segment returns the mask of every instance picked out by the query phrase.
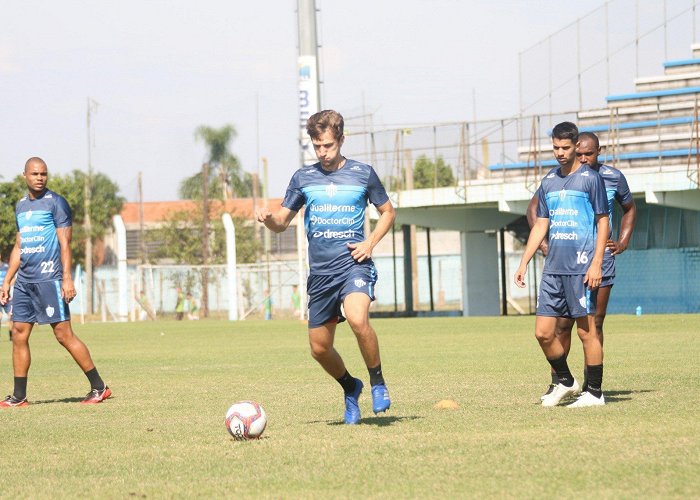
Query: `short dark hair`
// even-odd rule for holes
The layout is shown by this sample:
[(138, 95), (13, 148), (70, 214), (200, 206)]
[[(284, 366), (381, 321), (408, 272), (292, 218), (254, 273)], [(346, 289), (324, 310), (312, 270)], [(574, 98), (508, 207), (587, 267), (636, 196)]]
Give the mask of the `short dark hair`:
[(577, 126), (571, 122), (561, 122), (555, 126), (552, 130), (552, 137), (556, 139), (563, 140), (567, 139), (571, 140), (574, 144), (578, 142), (578, 136), (579, 134)]
[(344, 120), (341, 114), (333, 110), (323, 110), (312, 115), (307, 121), (306, 131), (312, 139), (318, 139), (320, 135), (330, 129), (335, 139), (338, 140), (343, 137), (344, 129)]
[(589, 140), (593, 142), (594, 142), (596, 148), (600, 148), (599, 140), (598, 136), (595, 134), (591, 132), (581, 132), (578, 136), (579, 141), (585, 139)]

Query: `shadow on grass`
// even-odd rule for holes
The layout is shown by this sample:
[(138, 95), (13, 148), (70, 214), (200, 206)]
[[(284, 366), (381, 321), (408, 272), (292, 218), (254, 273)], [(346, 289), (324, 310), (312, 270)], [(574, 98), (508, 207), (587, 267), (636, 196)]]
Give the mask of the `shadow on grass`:
[(84, 396), (82, 397), (74, 397), (58, 399), (48, 400), (42, 400), (30, 401), (30, 404), (34, 405), (39, 404), (65, 403), (78, 403), (84, 400)]
[[(362, 418), (359, 425), (372, 425), (382, 427), (391, 425), (395, 423), (406, 421), (416, 420), (424, 417), (414, 416), (371, 416)], [(339, 426), (346, 425), (342, 420), (318, 420), (307, 422), (309, 424), (325, 423), (330, 426)]]
[(638, 390), (615, 390), (611, 391), (605, 390), (604, 393), (606, 403), (614, 403), (632, 400), (635, 394), (647, 393), (654, 392), (653, 390), (645, 389), (640, 389)]

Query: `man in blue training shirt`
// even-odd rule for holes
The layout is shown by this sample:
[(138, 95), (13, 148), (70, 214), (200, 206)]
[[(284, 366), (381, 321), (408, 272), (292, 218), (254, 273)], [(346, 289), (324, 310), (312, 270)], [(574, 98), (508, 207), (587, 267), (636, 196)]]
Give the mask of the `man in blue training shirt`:
[[(6, 317), (7, 319), (6, 323), (8, 328), (9, 338), (10, 342), (12, 339), (12, 300), (10, 296), (5, 304), (0, 304), (0, 327), (1, 327), (3, 318)], [(3, 281), (9, 267), (7, 263), (2, 261), (2, 257), (0, 255), (0, 284)]]
[[(361, 416), (358, 401), (363, 388), (363, 382), (349, 374), (340, 355), (333, 347), (336, 324), (346, 319), (354, 333), (369, 373), (374, 413), (385, 412), (390, 406), (390, 398), (382, 373), (377, 335), (369, 322), (369, 306), (374, 297), (374, 288), (378, 275), (371, 259), (372, 250), (392, 226), (395, 218), (394, 208), (374, 169), (370, 166), (342, 156), (344, 120), (340, 114), (330, 109), (312, 115), (308, 120), (306, 129), (311, 139), (319, 162), (311, 166), (304, 166), (295, 172), (289, 184), (280, 210), (273, 214), (266, 207), (256, 210), (256, 219), (274, 232), (283, 232), (305, 204), (304, 221), (307, 234), (310, 271), (307, 283), (309, 316), (308, 329), (312, 357), (342, 386), (345, 396), (345, 408), (344, 419), (346, 424), (358, 424)], [(381, 214), (374, 230), (368, 235), (364, 234), (365, 209), (369, 200)]]
[[(624, 174), (616, 168), (599, 163), (600, 146), (598, 137), (593, 132), (581, 132), (579, 136), (579, 140), (576, 150), (576, 155), (580, 163), (589, 165), (600, 174), (604, 182), (607, 196), (609, 217), (611, 222), (610, 231), (610, 238), (606, 244), (602, 267), (603, 279), (597, 293), (597, 298), (595, 318), (596, 331), (602, 347), (604, 341), (603, 326), (610, 296), (616, 272), (615, 267), (615, 256), (624, 252), (628, 245), (636, 222), (636, 206)], [(568, 355), (571, 343), (571, 331), (575, 322), (573, 318), (563, 317), (557, 319), (556, 334)], [(619, 203), (623, 211), (620, 225), (620, 229), (617, 241), (612, 239), (612, 217), (615, 199)], [(532, 226), (537, 218), (536, 213), (539, 193), (535, 193), (528, 207), (527, 215), (528, 223)], [(553, 370), (551, 373), (552, 381), (543, 397), (550, 393), (559, 382), (556, 374)], [(546, 257), (548, 248), (547, 238), (541, 243), (540, 248)], [(581, 392), (587, 392), (587, 377), (584, 372), (584, 381)]]
[(13, 297), (13, 348), (14, 392), (0, 403), (0, 407), (20, 407), (29, 405), (26, 398), (27, 378), (31, 360), (29, 339), (34, 323), (50, 324), (59, 343), (65, 347), (86, 375), (91, 385), (91, 390), (81, 402), (85, 404), (99, 403), (110, 396), (111, 392), (100, 376), (85, 345), (73, 332), (70, 320), (69, 302), (75, 297), (76, 293), (71, 274), (71, 258), (72, 216), (70, 207), (64, 198), (46, 187), (48, 176), (47, 164), (41, 158), (33, 157), (26, 162), (23, 174), (29, 193), (18, 202), (15, 209), (17, 230), (16, 241), (9, 260), (9, 268), (0, 288), (0, 303), (5, 303), (9, 300), (10, 285), (16, 273)]
[(527, 265), (549, 231), (549, 250), (545, 262), (537, 304), (535, 335), (548, 361), (558, 376), (559, 384), (542, 399), (542, 406), (557, 406), (563, 399), (579, 392), (579, 386), (570, 371), (566, 360), (567, 354), (555, 332), (557, 317), (570, 317), (576, 319), (578, 333), (583, 345), (588, 378), (588, 389), (569, 407), (599, 406), (605, 404), (602, 389), (603, 367), (602, 347), (595, 328), (596, 293), (602, 279), (602, 261), (609, 230), (608, 204), (603, 180), (597, 172), (588, 165), (580, 163), (575, 155), (579, 131), (573, 123), (563, 122), (553, 128), (552, 137), (554, 154), (560, 166), (551, 170), (542, 180), (538, 196), (537, 219), (531, 230), (523, 257), (514, 277), (516, 285), (523, 288)]

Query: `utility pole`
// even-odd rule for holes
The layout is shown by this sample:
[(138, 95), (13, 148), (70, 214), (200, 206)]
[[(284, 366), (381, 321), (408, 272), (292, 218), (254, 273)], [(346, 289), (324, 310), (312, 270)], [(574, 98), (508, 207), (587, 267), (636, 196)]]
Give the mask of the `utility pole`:
[(203, 196), (202, 199), (203, 204), (202, 209), (203, 214), (202, 227), (202, 261), (203, 265), (201, 278), (202, 284), (202, 288), (201, 313), (203, 318), (208, 318), (208, 272), (209, 248), (209, 195), (208, 191), (209, 177), (209, 164), (205, 162), (202, 167)]
[[(146, 264), (147, 260), (147, 247), (145, 239), (144, 216), (143, 191), (142, 184), (142, 172), (139, 170), (138, 177), (138, 188), (139, 210), (139, 231), (140, 253), (140, 262), (142, 266)], [(145, 279), (143, 268), (140, 278), (141, 281), (140, 286), (140, 290), (145, 290)]]
[(92, 142), (91, 115), (94, 107), (96, 111), (97, 102), (88, 97), (87, 102), (87, 155), (87, 166), (88, 170), (84, 185), (84, 206), (85, 212), (84, 223), (84, 227), (86, 235), (85, 246), (85, 287), (86, 309), (87, 314), (92, 314), (93, 310), (93, 265), (92, 226), (91, 222), (92, 166), (91, 154), (92, 150)]

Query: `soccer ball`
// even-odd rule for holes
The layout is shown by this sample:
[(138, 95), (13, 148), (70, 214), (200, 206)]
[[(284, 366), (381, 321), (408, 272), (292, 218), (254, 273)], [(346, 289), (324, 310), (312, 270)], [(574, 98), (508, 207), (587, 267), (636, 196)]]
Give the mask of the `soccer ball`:
[(267, 422), (266, 413), (261, 405), (252, 401), (241, 401), (232, 405), (227, 412), (225, 420), (225, 424), (228, 431), (234, 439), (242, 441), (260, 438), (266, 426)]

